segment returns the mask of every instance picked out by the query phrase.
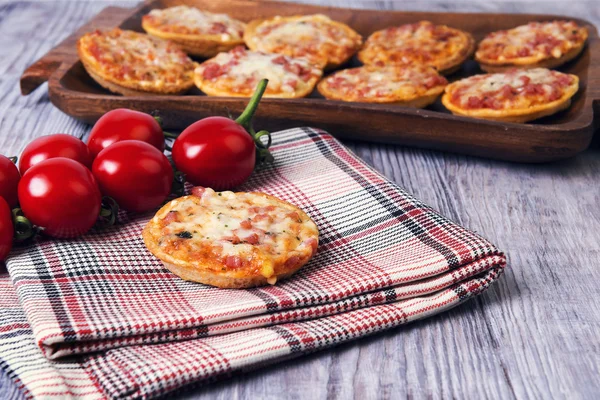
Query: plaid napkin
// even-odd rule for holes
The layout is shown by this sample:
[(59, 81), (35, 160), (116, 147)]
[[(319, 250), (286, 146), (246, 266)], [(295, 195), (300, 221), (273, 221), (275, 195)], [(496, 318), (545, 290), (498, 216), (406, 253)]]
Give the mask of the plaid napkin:
[[(314, 259), (291, 278), (272, 286), (246, 290), (224, 290), (184, 281), (169, 273), (146, 249), (139, 234), (152, 215), (121, 215), (121, 225), (107, 230), (93, 232), (78, 240), (62, 241), (40, 239), (31, 246), (15, 250), (7, 262), (10, 279), (0, 277), (0, 365), (27, 395), (45, 397), (79, 396), (133, 398), (159, 395), (233, 371), (270, 363), (320, 349), (406, 323), (448, 309), (486, 289), (501, 274), (506, 262), (504, 255), (484, 239), (446, 219), (393, 184), (359, 160), (330, 135), (308, 128), (275, 132), (272, 150), (277, 162), (255, 174), (242, 190), (263, 191), (298, 205), (310, 215), (320, 228), (320, 246)], [(76, 355), (62, 362), (56, 359)]]

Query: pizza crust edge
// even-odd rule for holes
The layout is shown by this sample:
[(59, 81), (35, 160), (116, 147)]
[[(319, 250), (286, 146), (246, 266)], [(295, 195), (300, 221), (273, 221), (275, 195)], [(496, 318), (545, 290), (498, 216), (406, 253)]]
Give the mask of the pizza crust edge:
[[(158, 246), (157, 240), (160, 236), (160, 222), (153, 217), (142, 230), (142, 237), (147, 248), (154, 256), (161, 260), (167, 269), (184, 280), (192, 281), (222, 288), (242, 289), (273, 284), (292, 275), (309, 262), (316, 253), (308, 247), (298, 262), (290, 266), (281, 265), (277, 272), (270, 277), (266, 277), (260, 274), (251, 276), (240, 276), (240, 271), (223, 271), (219, 268), (210, 268), (200, 265), (195, 265), (188, 261), (177, 259), (166, 253)], [(317, 233), (314, 239), (319, 240), (319, 234), (318, 227), (310, 217), (301, 209), (293, 204), (262, 192), (249, 192), (251, 193), (275, 201), (291, 211), (297, 212), (303, 220), (309, 220), (313, 222)], [(155, 216), (166, 214), (176, 203), (178, 199), (174, 199), (166, 204), (157, 212)], [(213, 265), (221, 266), (225, 265), (220, 260), (214, 259)], [(236, 195), (245, 192), (237, 192)], [(181, 199), (189, 197), (185, 196)]]
[(229, 40), (223, 41), (219, 35), (212, 35), (208, 34), (202, 35), (187, 35), (161, 31), (142, 19), (142, 28), (150, 35), (165, 40), (169, 40), (177, 44), (182, 50), (191, 55), (206, 58), (213, 57), (219, 53), (228, 51), (237, 46), (245, 44), (243, 38)]
[[(422, 108), (426, 107), (434, 102), (444, 90), (446, 85), (434, 87), (430, 89), (422, 95), (411, 98), (402, 98), (398, 96), (389, 96), (378, 99), (374, 99), (370, 101), (358, 101), (350, 99), (345, 96), (338, 96), (335, 91), (329, 90), (327, 83), (327, 79), (331, 76), (335, 75), (335, 73), (319, 81), (317, 87), (318, 91), (326, 98), (332, 100), (338, 100), (347, 102), (370, 103), (374, 103), (396, 105), (414, 108)], [(365, 67), (357, 67), (361, 69)]]
[(141, 85), (134, 80), (122, 81), (118, 81), (98, 68), (96, 60), (88, 53), (84, 45), (84, 39), (87, 34), (79, 39), (77, 43), (77, 52), (80, 60), (84, 68), (91, 78), (104, 88), (111, 92), (127, 96), (167, 95), (179, 95), (185, 93), (194, 86), (193, 79), (188, 82), (177, 85), (169, 85), (169, 87), (158, 88), (154, 86), (147, 86)]
[(518, 59), (510, 61), (503, 61), (499, 62), (495, 60), (485, 60), (476, 56), (476, 60), (483, 71), (491, 73), (504, 72), (516, 67), (524, 69), (543, 68), (554, 69), (574, 59), (583, 51), (586, 42), (584, 41), (578, 46), (573, 48), (558, 58), (547, 58), (541, 59), (537, 57), (530, 57)]
[[(446, 28), (460, 32), (466, 39), (465, 45), (461, 51), (457, 52), (445, 62), (438, 66), (429, 65), (435, 68), (442, 75), (449, 75), (457, 71), (463, 63), (469, 59), (474, 53), (476, 49), (476, 43), (474, 37), (468, 32), (459, 29), (446, 26)], [(389, 28), (386, 28), (379, 31), (374, 32), (365, 40), (365, 44), (361, 50), (357, 54), (357, 59), (365, 65), (374, 65), (373, 61), (374, 57), (372, 48), (368, 44), (371, 37), (376, 33)], [(388, 54), (394, 51), (389, 51), (387, 52), (379, 53), (379, 58), (383, 56), (384, 58), (383, 62), (385, 67), (394, 64), (390, 63)]]
[(575, 75), (570, 74), (576, 81), (567, 87), (564, 94), (557, 100), (547, 103), (538, 105), (524, 109), (520, 109), (506, 110), (502, 109), (498, 110), (484, 109), (465, 109), (452, 103), (450, 100), (453, 83), (447, 86), (441, 100), (444, 106), (455, 115), (489, 120), (501, 122), (506, 122), (523, 123), (551, 115), (568, 108), (571, 104), (571, 98), (576, 94), (579, 89), (579, 78)]

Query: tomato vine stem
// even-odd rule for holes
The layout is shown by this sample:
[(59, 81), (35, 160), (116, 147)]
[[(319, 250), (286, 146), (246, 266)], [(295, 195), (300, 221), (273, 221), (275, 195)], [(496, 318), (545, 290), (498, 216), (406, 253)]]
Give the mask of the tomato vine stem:
[(258, 107), (260, 101), (266, 89), (268, 83), (268, 79), (262, 79), (258, 84), (243, 113), (234, 121), (250, 131), (251, 128), (250, 123)]
[[(239, 117), (234, 121), (243, 127), (252, 137), (255, 143), (258, 163), (259, 164), (265, 161), (270, 162), (274, 159), (267, 149), (271, 146), (272, 139), (270, 134), (267, 130), (262, 130), (258, 132), (255, 131), (252, 125), (252, 119), (257, 109), (261, 99), (264, 94), (268, 83), (268, 79), (262, 79), (258, 84), (245, 109)], [(263, 136), (267, 136), (267, 142), (265, 145), (261, 139)]]
[(30, 238), (35, 235), (35, 231), (33, 226), (31, 222), (26, 218), (20, 208), (14, 208), (12, 211), (13, 222), (14, 228), (14, 237), (15, 241), (20, 242), (24, 241)]

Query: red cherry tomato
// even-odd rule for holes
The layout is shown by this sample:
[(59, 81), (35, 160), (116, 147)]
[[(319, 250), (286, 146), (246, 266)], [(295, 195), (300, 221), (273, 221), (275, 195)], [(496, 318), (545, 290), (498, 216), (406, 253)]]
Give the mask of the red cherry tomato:
[(11, 210), (8, 205), (4, 198), (0, 197), (0, 262), (5, 260), (10, 251), (12, 247), (13, 233), (13, 227)]
[(88, 146), (94, 158), (104, 149), (116, 142), (126, 140), (138, 140), (148, 143), (163, 152), (165, 148), (165, 141), (162, 129), (154, 117), (148, 114), (127, 109), (115, 109), (103, 115), (96, 123), (92, 129), (88, 141)]
[(18, 202), (17, 189), (20, 178), (21, 178), (18, 170), (15, 164), (7, 157), (0, 155), (0, 197), (3, 197), (10, 207), (13, 208), (17, 206)]
[(72, 159), (81, 163), (89, 169), (93, 160), (89, 150), (85, 143), (76, 137), (66, 134), (55, 134), (37, 138), (28, 144), (21, 155), (19, 163), (19, 169), (22, 175), (31, 167), (47, 159), (62, 157)]
[(113, 144), (99, 153), (93, 164), (92, 171), (98, 182), (103, 194), (111, 197), (125, 210), (137, 212), (142, 212), (154, 209), (161, 205), (170, 193), (174, 176), (173, 170), (166, 156), (154, 147), (144, 142), (132, 140), (127, 140)]
[(223, 117), (208, 117), (191, 125), (182, 132), (173, 145), (172, 156), (176, 167), (186, 175), (186, 180), (197, 186), (211, 187), (216, 190), (228, 189), (240, 185), (252, 174), (255, 164), (256, 153), (254, 140), (241, 125), (230, 119)]
[(24, 214), (33, 224), (43, 228), (45, 233), (52, 237), (63, 238), (77, 237), (87, 232), (95, 223), (99, 215), (101, 204), (101, 195), (92, 172), (78, 162), (67, 158), (52, 158), (35, 165), (26, 172), (19, 183), (18, 192), (21, 208)]

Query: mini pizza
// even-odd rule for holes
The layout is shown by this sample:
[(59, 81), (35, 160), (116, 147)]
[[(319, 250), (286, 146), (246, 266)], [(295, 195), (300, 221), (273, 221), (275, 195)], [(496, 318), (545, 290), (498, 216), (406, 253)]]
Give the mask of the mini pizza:
[(266, 194), (238, 192), (216, 192), (209, 188), (195, 187), (190, 195), (173, 200), (161, 208), (143, 230), (143, 239), (150, 252), (160, 259), (170, 271), (184, 279), (224, 288), (245, 288), (270, 284), (293, 274), (310, 260), (317, 251), (318, 243), (318, 228), (309, 216), (296, 206)]
[(347, 61), (362, 45), (362, 37), (345, 24), (335, 21), (324, 15), (317, 14), (315, 15), (282, 17), (278, 16), (270, 19), (252, 21), (247, 25), (244, 35), (244, 39), (248, 47), (253, 50), (269, 53), (278, 53), (294, 57), (304, 57), (323, 68), (330, 69), (339, 66)]
[(220, 52), (227, 51), (239, 45), (244, 45), (243, 36), (245, 26), (243, 22), (234, 19), (225, 14), (218, 14), (202, 11), (196, 8), (181, 5), (164, 9), (157, 9), (153, 10), (142, 18), (142, 27), (149, 34), (164, 39), (170, 40), (177, 44), (186, 52), (191, 55), (207, 58), (212, 57)]
[(322, 74), (322, 70), (304, 58), (293, 58), (280, 54), (272, 54), (250, 51), (240, 46), (226, 53), (222, 53), (198, 66), (195, 72), (195, 82), (197, 87), (209, 96), (250, 97), (261, 79), (269, 79), (264, 97), (287, 98), (297, 98), (306, 96), (312, 91)]
[(578, 90), (579, 79), (576, 75), (566, 74), (542, 68), (519, 70), (514, 69), (504, 73), (478, 75), (466, 78), (448, 85), (442, 98), (443, 105), (454, 114), (506, 122), (525, 122), (553, 114), (569, 107), (572, 97)]
[(489, 72), (500, 72), (514, 67), (525, 68), (536, 68), (540, 67), (549, 68), (557, 67), (576, 57), (582, 50), (588, 35), (587, 28), (578, 26), (574, 21), (553, 21), (551, 22), (534, 22), (508, 30), (494, 32), (488, 35), (480, 42), (474, 58), (480, 63), (482, 69)]
[(79, 39), (77, 46), (79, 57), (90, 76), (103, 87), (113, 92), (125, 95), (171, 94), (181, 94), (193, 87), (193, 75), (195, 64), (179, 47), (170, 42), (148, 36), (144, 34), (117, 28), (106, 32), (97, 31), (86, 34)]
[(469, 33), (443, 25), (435, 25), (428, 21), (421, 21), (416, 23), (387, 28), (373, 33), (366, 41), (362, 49), (358, 54), (359, 60), (365, 64), (379, 66), (402, 65), (424, 65), (434, 67), (442, 74), (449, 74), (457, 70), (463, 62), (471, 56), (475, 47), (474, 39)]
[(339, 71), (322, 80), (318, 85), (319, 92), (328, 99), (357, 102), (390, 103), (406, 106), (421, 108), (433, 103), (438, 96), (444, 91), (447, 81), (444, 77), (440, 76), (433, 67), (418, 66), (404, 66), (379, 68), (372, 66), (366, 66)]

